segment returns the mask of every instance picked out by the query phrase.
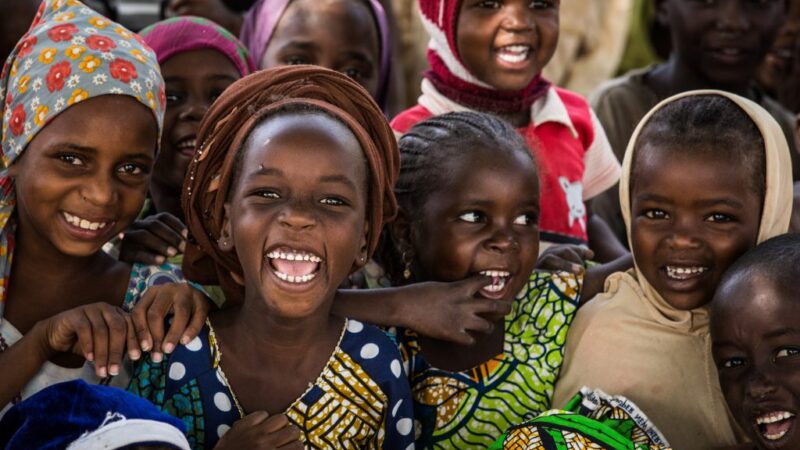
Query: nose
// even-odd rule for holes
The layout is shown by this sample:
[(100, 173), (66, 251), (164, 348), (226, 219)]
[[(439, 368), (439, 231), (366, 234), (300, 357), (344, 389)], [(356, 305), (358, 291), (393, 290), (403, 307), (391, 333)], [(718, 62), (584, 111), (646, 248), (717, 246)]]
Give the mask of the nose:
[(314, 227), (316, 223), (316, 219), (310, 210), (297, 202), (287, 205), (280, 214), (279, 219), (279, 223), (283, 226), (296, 231), (309, 229)]
[(727, 0), (720, 3), (718, 7), (717, 20), (717, 28), (723, 31), (735, 32), (738, 33), (747, 30), (750, 26), (750, 20), (747, 13), (742, 6), (742, 0)]
[(511, 230), (504, 226), (501, 226), (496, 228), (490, 237), (486, 242), (486, 246), (490, 251), (502, 253), (516, 252), (519, 248), (519, 242)]
[(532, 30), (534, 26), (534, 21), (532, 12), (529, 8), (527, 2), (517, 2), (504, 5), (504, 13), (501, 25), (504, 29), (510, 32), (523, 32)]
[(208, 109), (210, 102), (197, 96), (190, 96), (189, 100), (186, 105), (182, 108), (179, 114), (179, 119), (186, 121), (201, 121)]
[(698, 248), (701, 244), (701, 242), (697, 235), (697, 226), (691, 218), (678, 218), (674, 223), (673, 228), (668, 241), (671, 248), (678, 249), (689, 249)]
[(92, 179), (82, 185), (80, 192), (83, 199), (89, 203), (96, 206), (107, 206), (113, 204), (117, 201), (119, 195), (114, 186), (113, 175), (109, 174), (96, 174)]
[(756, 369), (752, 375), (748, 378), (745, 390), (746, 395), (753, 400), (761, 401), (772, 395), (776, 391), (776, 387), (772, 379), (761, 370)]

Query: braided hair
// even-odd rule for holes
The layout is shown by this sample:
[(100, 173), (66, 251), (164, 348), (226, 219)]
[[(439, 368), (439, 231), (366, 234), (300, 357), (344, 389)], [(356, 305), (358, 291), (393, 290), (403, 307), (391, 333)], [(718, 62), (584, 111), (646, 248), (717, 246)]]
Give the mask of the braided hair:
[[(394, 190), (399, 206), (407, 217), (420, 217), (423, 207), (432, 194), (443, 188), (451, 176), (449, 172), (450, 162), (458, 158), (466, 158), (481, 152), (488, 152), (499, 157), (521, 153), (532, 159), (530, 149), (525, 141), (511, 125), (494, 115), (469, 111), (448, 113), (430, 118), (417, 124), (399, 139), (400, 157), (400, 173)], [(382, 247), (379, 253), (380, 261), (393, 284), (397, 285), (406, 282), (401, 275), (404, 269), (403, 255), (389, 234), (385, 232)]]

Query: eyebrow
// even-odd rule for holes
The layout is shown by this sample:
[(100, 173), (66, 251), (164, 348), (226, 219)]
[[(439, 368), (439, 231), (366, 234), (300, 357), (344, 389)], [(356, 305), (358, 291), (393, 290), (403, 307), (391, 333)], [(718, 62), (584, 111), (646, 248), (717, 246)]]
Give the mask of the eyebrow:
[[(99, 153), (97, 149), (93, 147), (90, 147), (68, 142), (66, 143), (60, 143), (56, 144), (51, 147), (52, 150), (70, 150), (92, 155), (96, 155)], [(142, 152), (129, 155), (127, 158), (140, 159), (149, 161), (154, 159), (154, 157), (147, 153), (140, 153)]]
[(725, 205), (737, 209), (743, 209), (744, 205), (740, 202), (734, 199), (724, 198), (726, 199), (714, 199), (706, 200), (698, 202), (698, 206), (704, 207), (708, 207), (720, 205)]
[[(344, 175), (326, 175), (320, 177), (318, 181), (325, 183), (336, 183), (345, 185), (354, 191), (358, 190), (355, 183)], [(265, 167), (261, 167), (250, 174), (247, 178), (252, 178), (260, 176), (284, 176), (283, 171), (275, 168)]]
[(791, 335), (800, 335), (800, 329), (795, 328), (791, 327), (787, 327), (770, 332), (765, 335), (765, 338), (776, 338)]
[(649, 201), (663, 203), (672, 203), (668, 198), (654, 194), (646, 193), (633, 197), (640, 201)]
[[(222, 74), (213, 74), (204, 78), (205, 80), (218, 81), (227, 81), (231, 80), (235, 81), (239, 79), (230, 75)], [(180, 83), (185, 81), (185, 77), (177, 77), (173, 76), (164, 78), (165, 83)]]
[(307, 50), (314, 50), (318, 49), (318, 45), (313, 41), (298, 41), (294, 40), (284, 44), (284, 48), (288, 47), (292, 47)]

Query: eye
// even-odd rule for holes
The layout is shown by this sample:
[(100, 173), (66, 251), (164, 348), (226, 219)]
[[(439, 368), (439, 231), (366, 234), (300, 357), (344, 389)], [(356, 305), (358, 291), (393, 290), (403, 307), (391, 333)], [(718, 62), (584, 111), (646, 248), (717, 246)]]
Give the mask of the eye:
[(513, 223), (515, 225), (529, 226), (538, 224), (535, 216), (531, 214), (523, 214), (516, 217)]
[(284, 59), (284, 63), (287, 65), (294, 65), (311, 64), (311, 61), (307, 58), (300, 56), (289, 56)]
[(552, 8), (554, 5), (554, 1), (550, 0), (536, 0), (531, 2), (530, 7), (533, 9), (545, 9)]
[(498, 1), (485, 0), (477, 3), (476, 6), (486, 9), (498, 9), (501, 7), (501, 3)]
[(728, 369), (737, 368), (743, 366), (745, 362), (743, 358), (731, 358), (721, 362), (720, 367), (723, 368)]
[(646, 210), (643, 214), (646, 218), (654, 220), (664, 220), (669, 218), (669, 215), (665, 211), (658, 209), (652, 209)]
[(253, 193), (252, 195), (264, 198), (271, 199), (280, 199), (280, 195), (276, 192), (272, 190), (268, 190), (264, 189), (266, 190), (259, 190)]
[(472, 223), (477, 223), (481, 221), (484, 215), (476, 211), (470, 211), (459, 215), (458, 219), (465, 222)]
[(331, 206), (342, 206), (347, 205), (345, 201), (339, 198), (333, 197), (326, 197), (320, 200), (320, 204)]
[(796, 348), (789, 347), (785, 348), (782, 348), (776, 353), (775, 358), (776, 359), (789, 357), (794, 356), (800, 354), (800, 349)]
[(117, 170), (120, 174), (121, 173), (128, 175), (140, 175), (146, 172), (144, 170), (140, 165), (132, 163), (126, 163), (119, 166)]
[(361, 70), (354, 68), (349, 68), (342, 70), (342, 74), (343, 73), (349, 77), (354, 80), (359, 80), (363, 78), (364, 77), (361, 71)]
[(66, 164), (74, 166), (84, 166), (85, 164), (83, 160), (79, 156), (72, 154), (60, 154), (56, 156), (58, 159)]
[(720, 223), (726, 223), (731, 222), (735, 219), (731, 216), (726, 214), (720, 213), (712, 213), (705, 219), (709, 222)]
[(166, 99), (168, 105), (177, 103), (182, 100), (182, 95), (179, 93), (170, 91), (166, 91), (165, 95)]

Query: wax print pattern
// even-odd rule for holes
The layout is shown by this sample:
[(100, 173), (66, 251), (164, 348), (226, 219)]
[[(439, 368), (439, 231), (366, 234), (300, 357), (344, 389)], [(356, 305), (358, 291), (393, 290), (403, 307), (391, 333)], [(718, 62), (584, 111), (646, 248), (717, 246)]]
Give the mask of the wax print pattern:
[[(4, 64), (0, 80), (0, 110), (2, 114), (2, 154), (0, 158), (0, 317), (10, 274), (13, 253), (15, 225), (12, 219), (16, 202), (13, 180), (7, 174), (8, 168), (25, 149), (30, 141), (59, 114), (79, 102), (102, 95), (124, 95), (132, 97), (153, 111), (160, 133), (166, 103), (164, 85), (155, 56), (138, 35), (104, 17), (77, 0), (43, 0), (29, 31), (22, 38)], [(120, 120), (124, 120), (124, 114), (120, 114)]]
[[(403, 371), (397, 347), (383, 331), (354, 320), (347, 320), (339, 343), (319, 377), (285, 412), (290, 421), (300, 429), (306, 449), (414, 449), (413, 410), (407, 379)], [(233, 424), (245, 415), (221, 367), (222, 356), (212, 327), (208, 323), (198, 337), (187, 345), (181, 345), (159, 365), (146, 358), (138, 364), (128, 390), (151, 401), (164, 411), (183, 420), (187, 427), (189, 442), (194, 449), (211, 449)]]
[(486, 448), (511, 426), (524, 422), (549, 409), (554, 386), (563, 358), (563, 350), (569, 326), (578, 307), (582, 278), (563, 272), (557, 273), (533, 272), (527, 284), (516, 298), (512, 313), (505, 320), (504, 352), (493, 359), (468, 371), (454, 373), (432, 367), (423, 357), (416, 334), (409, 330), (400, 330), (399, 340), (405, 366), (410, 374), (412, 394), (419, 433), (417, 443), (419, 448), (453, 449)]

